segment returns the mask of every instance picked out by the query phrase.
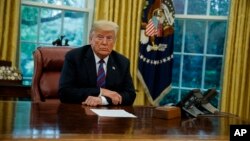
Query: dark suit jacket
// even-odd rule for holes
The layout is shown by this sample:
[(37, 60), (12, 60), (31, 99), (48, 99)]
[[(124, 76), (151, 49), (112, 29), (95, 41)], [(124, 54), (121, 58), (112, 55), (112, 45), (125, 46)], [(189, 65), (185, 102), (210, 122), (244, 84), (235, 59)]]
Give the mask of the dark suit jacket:
[[(59, 85), (59, 97), (61, 102), (72, 103), (80, 103), (84, 101), (88, 96), (98, 96), (101, 88), (97, 87), (97, 82), (96, 65), (93, 52), (90, 45), (87, 45), (82, 47), (74, 49), (68, 52), (65, 57), (65, 60), (61, 74)], [(135, 91), (130, 73), (130, 64), (129, 60), (120, 54), (114, 51), (110, 55), (107, 63), (106, 86), (107, 89), (118, 92), (122, 97), (122, 105), (132, 105), (136, 96)], [(111, 99), (106, 97), (107, 100), (111, 105), (112, 103)]]

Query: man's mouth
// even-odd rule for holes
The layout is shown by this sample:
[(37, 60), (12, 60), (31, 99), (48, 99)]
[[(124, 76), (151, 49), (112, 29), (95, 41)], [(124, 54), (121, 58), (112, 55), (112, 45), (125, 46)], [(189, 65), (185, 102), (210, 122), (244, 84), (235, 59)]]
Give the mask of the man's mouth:
[(100, 48), (101, 51), (108, 51), (108, 49), (106, 48)]

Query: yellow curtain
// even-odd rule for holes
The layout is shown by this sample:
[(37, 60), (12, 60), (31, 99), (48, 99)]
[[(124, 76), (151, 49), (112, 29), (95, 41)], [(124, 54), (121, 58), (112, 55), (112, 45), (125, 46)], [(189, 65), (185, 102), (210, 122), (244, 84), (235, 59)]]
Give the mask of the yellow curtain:
[(130, 59), (131, 67), (130, 69), (134, 84), (137, 91), (137, 96), (134, 105), (144, 105), (145, 96), (144, 93), (143, 89), (138, 80), (137, 75), (137, 71), (139, 43), (140, 28), (141, 22), (141, 13), (143, 8), (143, 4), (144, 0), (96, 0), (95, 7), (95, 11), (94, 20), (110, 20), (116, 22), (120, 27), (118, 38), (116, 44), (115, 50), (119, 52), (124, 55)]
[(19, 27), (19, 22), (20, 4), (20, 0), (0, 0), (0, 60), (5, 60), (10, 61), (12, 62), (12, 66), (16, 66), (17, 64), (17, 51)]
[(237, 115), (246, 120), (250, 121), (250, 40), (250, 35), (249, 37), (250, 31), (250, 0), (232, 0), (231, 3), (229, 22), (228, 36), (226, 50), (223, 81), (223, 87), (221, 101), (221, 111), (232, 113)]
[(0, 105), (0, 131), (5, 131), (7, 133), (11, 132), (13, 130), (14, 120), (15, 114), (14, 116), (15, 108), (15, 103), (9, 102), (1, 102)]

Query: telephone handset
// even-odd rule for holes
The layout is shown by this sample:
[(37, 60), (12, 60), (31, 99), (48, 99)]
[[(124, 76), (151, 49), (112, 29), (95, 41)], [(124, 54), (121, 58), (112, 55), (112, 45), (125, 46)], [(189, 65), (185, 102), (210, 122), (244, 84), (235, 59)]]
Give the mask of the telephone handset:
[(219, 110), (213, 106), (210, 102), (210, 100), (214, 98), (218, 93), (215, 89), (209, 89), (203, 94), (205, 95), (201, 95), (201, 93), (198, 94), (202, 96), (203, 96), (200, 102), (197, 106), (204, 111), (204, 110), (207, 112), (204, 112), (208, 114), (212, 113), (210, 114), (215, 114), (219, 112)]

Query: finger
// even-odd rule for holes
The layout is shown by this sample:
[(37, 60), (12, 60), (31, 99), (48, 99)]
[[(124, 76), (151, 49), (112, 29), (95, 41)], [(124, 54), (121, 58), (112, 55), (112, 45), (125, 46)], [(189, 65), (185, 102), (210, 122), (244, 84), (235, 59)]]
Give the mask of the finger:
[(122, 98), (119, 94), (117, 97), (118, 104), (121, 104), (122, 100)]
[(91, 98), (88, 102), (87, 104), (90, 106), (97, 106), (99, 103), (98, 99), (94, 98)]
[(87, 99), (81, 103), (83, 104), (81, 105), (88, 105), (88, 101), (90, 100)]
[(119, 95), (118, 99), (119, 97), (119, 103), (120, 105), (122, 101), (122, 97)]
[(118, 103), (117, 101), (113, 100), (112, 99), (112, 103), (115, 105), (119, 104)]
[(89, 103), (87, 102), (91, 100), (91, 97), (89, 95), (85, 100), (84, 102), (87, 103)]
[(113, 102), (114, 105), (118, 105), (118, 103), (117, 102)]
[(93, 106), (94, 103), (91, 101), (86, 104), (89, 106)]
[(90, 106), (92, 102), (92, 98), (90, 97), (88, 97), (83, 103), (86, 105)]
[(97, 106), (98, 105), (96, 101), (91, 101), (93, 102), (89, 105), (92, 106)]

